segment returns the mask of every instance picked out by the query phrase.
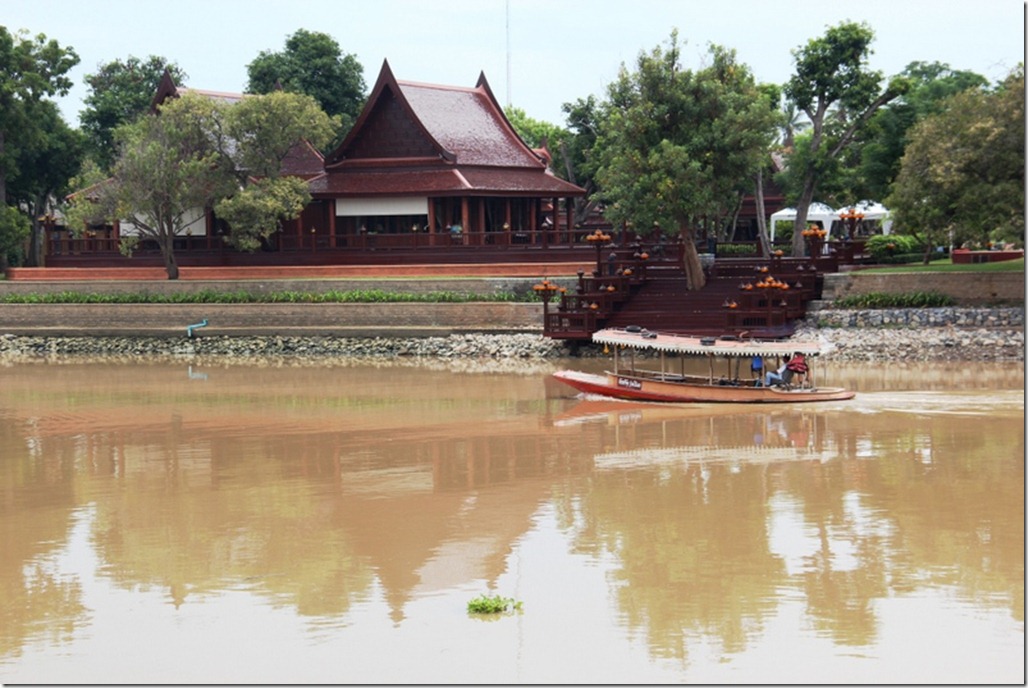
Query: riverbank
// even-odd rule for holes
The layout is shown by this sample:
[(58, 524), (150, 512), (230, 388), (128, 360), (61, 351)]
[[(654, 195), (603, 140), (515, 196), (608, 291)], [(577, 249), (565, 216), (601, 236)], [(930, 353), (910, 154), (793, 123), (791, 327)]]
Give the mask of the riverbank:
[[(481, 358), (520, 361), (605, 356), (600, 346), (570, 344), (533, 333), (463, 333), (438, 336), (396, 337), (282, 336), (199, 336), (193, 337), (0, 335), (0, 366), (32, 361), (61, 362), (100, 360), (115, 362), (172, 360), (185, 362), (326, 361), (337, 359), (411, 359), (422, 358), (455, 359)], [(1024, 327), (899, 327), (895, 326), (819, 327), (812, 317), (798, 327), (794, 339), (819, 338), (831, 347), (824, 360), (853, 361), (1024, 361)]]

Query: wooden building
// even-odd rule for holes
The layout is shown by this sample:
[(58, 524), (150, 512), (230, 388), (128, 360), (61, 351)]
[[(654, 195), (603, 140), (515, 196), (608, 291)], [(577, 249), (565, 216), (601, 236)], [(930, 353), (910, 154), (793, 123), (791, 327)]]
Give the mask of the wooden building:
[(314, 204), (322, 207), (321, 215), (304, 218), (317, 231), (327, 231), (330, 246), (367, 246), (371, 241), (378, 247), (407, 245), (420, 234), (427, 246), (453, 245), (498, 246), (517, 244), (541, 245), (574, 242), (566, 231), (557, 235), (552, 231), (569, 220), (554, 215), (553, 208), (560, 208), (562, 200), (585, 195), (584, 190), (553, 175), (548, 168), (549, 157), (543, 152), (530, 149), (512, 129), (483, 74), (472, 89), (396, 80), (386, 62), (358, 120), (346, 139), (324, 159), (324, 173), (309, 182)]
[[(226, 247), (220, 235), (232, 231), (209, 210), (197, 209), (194, 220), (176, 242), (176, 258), (180, 265), (268, 265), (352, 263), (381, 258), (389, 250), (392, 262), (429, 260), (425, 249), (435, 249), (439, 261), (458, 248), (462, 261), (497, 260), (494, 249), (508, 260), (546, 260), (547, 248), (563, 247), (588, 251), (589, 247), (571, 226), (571, 199), (585, 195), (585, 190), (554, 176), (548, 167), (549, 155), (545, 150), (532, 150), (515, 132), (482, 74), (471, 88), (398, 81), (385, 61), (364, 109), (343, 142), (326, 157), (305, 143), (298, 144), (283, 163), (283, 172), (309, 180), (312, 201), (297, 220), (287, 221), (260, 251), (247, 255)], [(81, 237), (58, 231), (50, 232), (46, 261), (47, 266), (110, 265), (144, 265), (154, 261), (157, 255), (144, 244), (130, 260), (117, 251), (121, 237), (131, 234), (131, 227), (115, 224), (92, 228)], [(234, 103), (246, 95), (189, 89), (176, 85), (166, 71), (153, 100), (154, 110), (168, 98), (191, 92)], [(514, 253), (532, 254), (535, 258), (513, 257)]]

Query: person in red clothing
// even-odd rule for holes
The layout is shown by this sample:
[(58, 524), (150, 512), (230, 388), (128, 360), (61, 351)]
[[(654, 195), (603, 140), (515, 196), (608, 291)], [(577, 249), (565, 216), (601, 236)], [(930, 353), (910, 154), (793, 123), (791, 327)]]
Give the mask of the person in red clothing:
[(808, 371), (808, 367), (805, 360), (805, 356), (801, 353), (794, 353), (786, 365), (786, 376), (784, 376), (785, 382), (791, 384), (794, 378), (797, 384), (802, 386), (805, 382)]

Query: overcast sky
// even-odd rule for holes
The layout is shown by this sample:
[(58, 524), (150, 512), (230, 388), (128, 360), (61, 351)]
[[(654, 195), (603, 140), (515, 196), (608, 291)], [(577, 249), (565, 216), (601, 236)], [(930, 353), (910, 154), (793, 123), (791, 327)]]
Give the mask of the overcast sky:
[(282, 51), (286, 38), (300, 28), (328, 33), (363, 65), (369, 91), (386, 59), (398, 79), (472, 87), (483, 71), (499, 102), (523, 108), (530, 117), (564, 126), (561, 104), (594, 95), (601, 98), (623, 62), (632, 67), (639, 52), (664, 44), (675, 27), (685, 45), (681, 63), (690, 70), (703, 66), (710, 42), (733, 48), (761, 82), (784, 83), (793, 71), (792, 51), (841, 21), (864, 21), (876, 32), (870, 66), (892, 76), (914, 61), (937, 61), (999, 81), (1024, 58), (1025, 4), (1020, 0), (709, 0), (169, 0), (0, 0), (0, 22), (11, 31), (25, 29), (73, 47), (82, 60), (72, 73), (75, 89), (59, 102), (67, 120), (76, 127), (86, 91), (83, 77), (112, 60), (159, 55), (177, 63), (188, 75), (185, 86), (242, 93), (247, 83), (246, 66), (263, 50)]

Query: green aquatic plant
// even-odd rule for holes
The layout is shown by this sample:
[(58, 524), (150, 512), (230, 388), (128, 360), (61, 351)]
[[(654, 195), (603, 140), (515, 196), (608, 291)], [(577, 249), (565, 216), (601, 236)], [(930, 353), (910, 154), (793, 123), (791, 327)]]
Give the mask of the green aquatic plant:
[(467, 607), (468, 613), (483, 614), (494, 614), (503, 613), (509, 611), (520, 611), (522, 607), (522, 603), (511, 598), (495, 595), (489, 596), (482, 594), (468, 602)]

